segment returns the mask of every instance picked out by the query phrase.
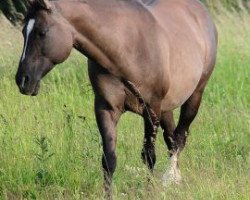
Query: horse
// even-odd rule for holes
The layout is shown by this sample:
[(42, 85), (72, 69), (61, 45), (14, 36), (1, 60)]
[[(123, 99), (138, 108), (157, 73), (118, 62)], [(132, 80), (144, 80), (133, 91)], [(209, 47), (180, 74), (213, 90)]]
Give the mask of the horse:
[[(181, 177), (178, 162), (179, 155), (185, 146), (190, 126), (197, 114), (205, 88), (212, 73), (216, 62), (217, 46), (217, 32), (211, 16), (203, 4), (197, 0), (80, 0), (61, 0), (57, 1), (39, 0), (29, 0), (30, 7), (26, 16), (23, 30), (24, 46), (16, 76), (16, 82), (22, 94), (36, 96), (39, 90), (41, 79), (56, 65), (65, 61), (69, 56), (72, 49), (76, 49), (88, 58), (88, 71), (95, 98), (95, 116), (102, 140), (103, 151), (102, 164), (104, 179), (104, 185), (106, 197), (111, 198), (112, 194), (112, 178), (116, 168), (117, 159), (115, 151), (117, 140), (116, 126), (121, 115), (127, 111), (133, 112), (144, 118), (145, 131), (141, 156), (143, 161), (152, 173), (156, 162), (155, 143), (158, 127), (163, 128), (163, 137), (168, 149), (171, 164), (161, 180), (165, 183), (171, 182), (180, 183)], [(180, 106), (181, 108), (178, 124), (176, 125), (173, 116), (173, 111)]]

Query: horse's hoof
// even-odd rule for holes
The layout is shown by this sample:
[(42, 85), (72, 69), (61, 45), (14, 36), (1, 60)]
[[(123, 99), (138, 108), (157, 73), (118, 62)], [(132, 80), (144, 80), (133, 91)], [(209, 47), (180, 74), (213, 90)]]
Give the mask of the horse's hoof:
[(175, 184), (179, 185), (180, 184), (182, 179), (181, 177), (180, 170), (177, 168), (173, 168), (172, 166), (170, 169), (166, 171), (162, 178), (162, 182), (163, 186), (169, 186), (171, 184)]

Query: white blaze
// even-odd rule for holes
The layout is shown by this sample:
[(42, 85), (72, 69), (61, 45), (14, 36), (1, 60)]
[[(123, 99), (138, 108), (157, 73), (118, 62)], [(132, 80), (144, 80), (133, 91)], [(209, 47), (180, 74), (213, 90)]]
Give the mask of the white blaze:
[(29, 38), (29, 36), (34, 27), (35, 21), (35, 19), (30, 19), (28, 22), (27, 26), (26, 27), (25, 43), (21, 59), (21, 62), (25, 59), (26, 51)]

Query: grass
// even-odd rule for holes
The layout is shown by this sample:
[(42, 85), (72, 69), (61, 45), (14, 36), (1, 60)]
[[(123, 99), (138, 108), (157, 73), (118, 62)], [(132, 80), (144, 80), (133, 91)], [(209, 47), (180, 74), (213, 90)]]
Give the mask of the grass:
[[(93, 112), (93, 95), (87, 74), (86, 59), (77, 52), (73, 52), (70, 58), (63, 64), (59, 66), (44, 79), (40, 93), (37, 97), (28, 97), (20, 95), (14, 81), (14, 77), (22, 49), (22, 40), (20, 32), (8, 26), (6, 22), (0, 21), (0, 118), (0, 199), (102, 199), (102, 174), (100, 162), (101, 154), (101, 143)], [(246, 13), (232, 14), (224, 11), (215, 17), (219, 33), (219, 48), (217, 66), (206, 90), (199, 114), (192, 126), (191, 133), (186, 148), (183, 152), (180, 161), (183, 178), (183, 183), (179, 186), (174, 185), (164, 188), (159, 181), (168, 164), (167, 153), (160, 129), (157, 144), (157, 158), (156, 171), (152, 184), (148, 184), (146, 180), (148, 172), (140, 159), (140, 154), (143, 138), (143, 124), (141, 118), (131, 113), (125, 114), (120, 121), (118, 131), (118, 164), (114, 179), (114, 199), (185, 199), (189, 200), (198, 199), (245, 200), (250, 199), (250, 69), (250, 15)]]

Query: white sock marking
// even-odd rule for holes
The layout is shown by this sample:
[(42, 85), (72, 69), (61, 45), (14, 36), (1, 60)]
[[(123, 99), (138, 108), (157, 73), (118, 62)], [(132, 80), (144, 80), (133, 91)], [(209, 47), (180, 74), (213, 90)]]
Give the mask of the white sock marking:
[(162, 178), (163, 184), (163, 185), (167, 186), (169, 184), (173, 182), (177, 184), (179, 184), (181, 180), (181, 176), (180, 171), (178, 165), (178, 155), (176, 154), (179, 154), (175, 152), (172, 156), (170, 160), (171, 164), (170, 162), (170, 166), (169, 168), (165, 173)]
[(27, 26), (26, 27), (26, 34), (25, 43), (21, 59), (21, 63), (25, 58), (26, 52), (28, 42), (29, 36), (34, 27), (35, 21), (35, 19), (30, 19), (28, 22)]

